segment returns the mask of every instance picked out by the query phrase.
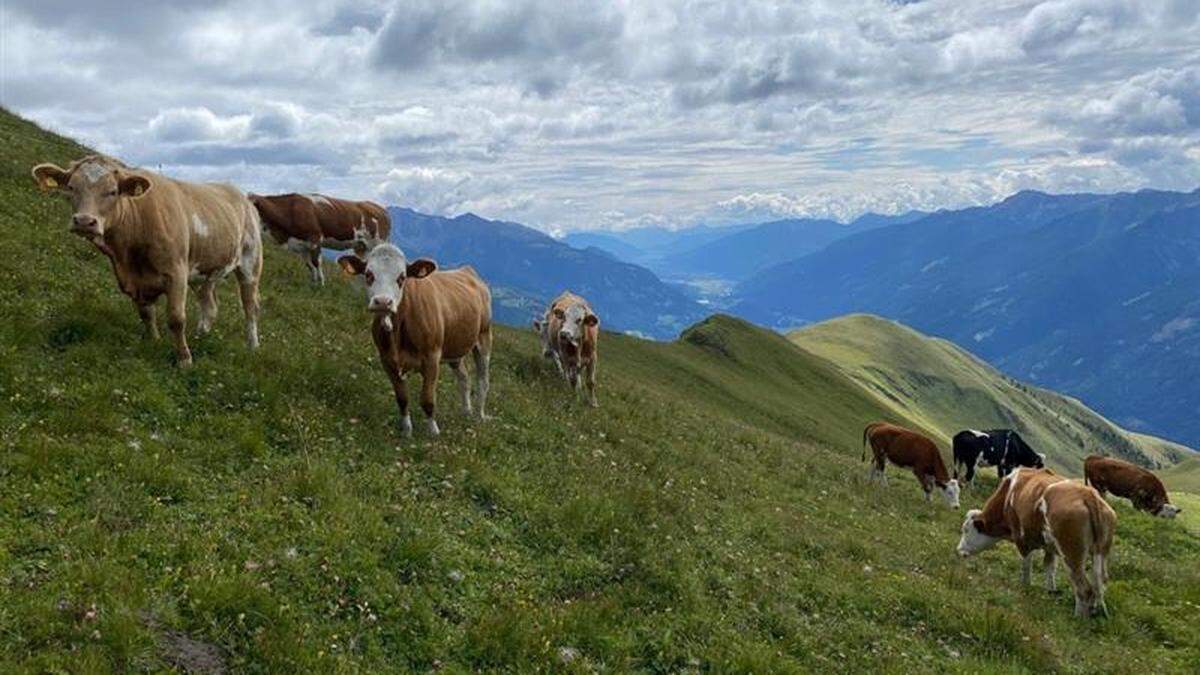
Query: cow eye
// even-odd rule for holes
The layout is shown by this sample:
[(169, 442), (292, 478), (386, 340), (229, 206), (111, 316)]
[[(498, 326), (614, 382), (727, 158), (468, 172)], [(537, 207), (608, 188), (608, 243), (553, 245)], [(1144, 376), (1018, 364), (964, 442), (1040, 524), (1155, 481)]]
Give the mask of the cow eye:
[(115, 197), (118, 193), (116, 189), (106, 192), (106, 196), (111, 197)]
[(402, 284), (405, 279), (406, 275), (406, 273), (402, 271), (397, 276), (397, 282)]
[(365, 279), (368, 284), (373, 284), (375, 280), (375, 275), (370, 271), (365, 271)]

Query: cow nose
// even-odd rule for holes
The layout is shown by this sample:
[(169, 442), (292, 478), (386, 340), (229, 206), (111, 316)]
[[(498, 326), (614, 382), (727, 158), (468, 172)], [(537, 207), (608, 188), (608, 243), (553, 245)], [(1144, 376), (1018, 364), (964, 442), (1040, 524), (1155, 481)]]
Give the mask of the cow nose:
[(560, 331), (559, 335), (560, 339), (567, 340), (569, 340), (571, 336), (569, 332), (565, 331)]
[(372, 297), (369, 303), (369, 309), (372, 311), (390, 311), (391, 307), (391, 302), (389, 298), (382, 296), (375, 296), (377, 297)]
[(72, 218), (72, 224), (75, 229), (86, 230), (92, 230), (96, 229), (97, 222), (95, 217), (85, 214), (75, 214)]

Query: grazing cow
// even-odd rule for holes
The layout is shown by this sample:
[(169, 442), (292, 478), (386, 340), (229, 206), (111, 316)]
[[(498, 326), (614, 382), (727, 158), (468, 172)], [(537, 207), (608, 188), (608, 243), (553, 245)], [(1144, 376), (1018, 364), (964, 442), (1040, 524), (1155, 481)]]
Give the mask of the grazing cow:
[(957, 480), (950, 478), (936, 444), (930, 439), (916, 432), (886, 422), (876, 422), (866, 426), (863, 433), (864, 455), (865, 460), (865, 447), (869, 444), (873, 452), (872, 479), (879, 478), (886, 486), (887, 480), (884, 471), (888, 460), (900, 467), (911, 468), (921, 485), (928, 502), (935, 486), (951, 508), (959, 509), (959, 485)]
[(367, 251), (365, 244), (355, 248), (360, 254), (340, 256), (338, 263), (346, 272), (364, 277), (369, 296), (368, 308), (374, 315), (372, 334), (382, 365), (392, 384), (401, 420), (402, 432), (407, 438), (412, 432), (405, 378), (408, 372), (420, 371), (423, 381), (421, 405), (426, 415), (429, 433), (436, 436), (440, 433), (435, 417), (436, 387), (441, 361), (448, 363), (455, 374), (464, 411), (471, 413), (471, 388), (464, 360), (469, 354), (474, 358), (476, 382), (476, 415), (485, 421), (491, 345), (491, 295), (488, 287), (471, 267), (465, 267), (449, 271), (437, 271), (435, 262), (423, 258), (409, 262), (400, 248), (384, 242)]
[[(990, 548), (1002, 540), (1012, 540), (1022, 558), (1022, 582), (1029, 585), (1033, 553), (1039, 549), (1044, 551), (1043, 565), (1047, 590), (1054, 592), (1056, 556), (1062, 556), (1075, 594), (1075, 612), (1079, 617), (1108, 612), (1104, 602), (1104, 587), (1107, 581), (1107, 559), (1110, 553), (1117, 520), (1115, 512), (1095, 490), (1078, 482), (1068, 480), (1046, 469), (1018, 468), (1003, 479), (982, 510), (976, 509), (969, 511), (961, 529), (961, 537), (957, 549), (959, 556), (966, 557)], [(1087, 579), (1085, 567), (1089, 556), (1092, 560), (1092, 580)]]
[(131, 298), (142, 320), (147, 338), (158, 339), (153, 305), (160, 296), (167, 295), (168, 323), (174, 342), (178, 364), (185, 368), (193, 363), (185, 335), (188, 283), (199, 283), (199, 334), (208, 333), (217, 316), (216, 284), (231, 271), (237, 275), (246, 324), (246, 340), (251, 350), (258, 346), (257, 318), (259, 310), (258, 285), (263, 263), (258, 213), (242, 193), (230, 185), (181, 182), (147, 170), (133, 168), (106, 156), (92, 155), (73, 162), (67, 170), (50, 163), (34, 166), (32, 173), (41, 189), (58, 189), (70, 197), (74, 210), (69, 229), (92, 243), (110, 259), (120, 290)]
[(309, 265), (312, 283), (324, 285), (324, 277), (320, 264), (322, 247), (341, 250), (352, 248), (356, 242), (365, 242), (369, 247), (386, 240), (390, 233), (390, 219), (384, 207), (369, 201), (352, 201), (328, 197), (317, 194), (292, 194), (266, 196), (251, 194), (249, 198), (260, 214), (264, 229), (276, 243), (301, 256)]
[(595, 391), (595, 375), (598, 356), (597, 349), (599, 330), (599, 319), (585, 299), (568, 291), (564, 291), (551, 304), (545, 314), (539, 329), (543, 336), (544, 344), (573, 388), (578, 390), (586, 383), (589, 406), (598, 407)]
[(1044, 467), (1044, 456), (1034, 451), (1016, 431), (1005, 429), (996, 429), (985, 431), (969, 429), (957, 433), (953, 439), (953, 455), (955, 470), (955, 478), (959, 478), (961, 473), (965, 483), (972, 484), (977, 470), (981, 466), (996, 466), (1000, 478), (1019, 466), (1038, 468)]
[(1169, 503), (1166, 491), (1161, 481), (1150, 471), (1122, 460), (1092, 454), (1084, 460), (1085, 482), (1095, 488), (1103, 497), (1108, 491), (1119, 497), (1129, 498), (1135, 508), (1163, 518), (1173, 518), (1183, 510)]
[(965, 484), (973, 485), (976, 472), (979, 467), (986, 466), (1000, 466), (1000, 453), (995, 447), (989, 434), (971, 429), (958, 432), (952, 439), (952, 451), (954, 466), (954, 476), (957, 480), (960, 476)]

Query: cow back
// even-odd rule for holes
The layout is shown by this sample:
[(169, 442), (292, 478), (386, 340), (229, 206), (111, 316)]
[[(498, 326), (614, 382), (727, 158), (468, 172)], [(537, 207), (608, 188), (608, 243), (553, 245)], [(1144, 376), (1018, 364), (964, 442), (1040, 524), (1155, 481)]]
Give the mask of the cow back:
[(448, 271), (438, 271), (424, 278), (409, 278), (404, 283), (404, 293), (398, 312), (403, 333), (401, 344), (413, 351), (424, 354), (440, 350), (442, 359), (449, 360), (461, 358), (467, 355), (479, 340), (480, 334), (488, 329), (491, 323), (491, 298), (489, 289), (472, 268), (466, 267)]

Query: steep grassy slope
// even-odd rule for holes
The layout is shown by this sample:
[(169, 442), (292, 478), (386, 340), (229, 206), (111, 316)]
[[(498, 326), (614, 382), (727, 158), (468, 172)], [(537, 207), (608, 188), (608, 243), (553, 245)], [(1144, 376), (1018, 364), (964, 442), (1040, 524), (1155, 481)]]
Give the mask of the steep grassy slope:
[(753, 672), (903, 670), (910, 672), (1186, 672), (1199, 660), (1200, 541), (1176, 525), (1119, 509), (1122, 522), (1109, 597), (1111, 620), (1073, 620), (1068, 597), (1017, 588), (1017, 557), (1007, 548), (964, 563), (952, 555), (961, 515), (920, 501), (914, 481), (899, 476), (888, 489), (867, 485), (855, 445), (862, 420), (889, 412), (823, 361), (742, 323), (714, 318), (671, 346), (605, 334), (598, 412), (578, 406), (538, 354), (533, 334), (499, 329), (493, 375), (495, 421), (474, 426), (454, 410), (449, 377), (441, 384), (444, 436), (403, 441), (396, 436), (394, 406), (369, 342), (363, 298), (352, 284), (334, 278), (325, 289), (310, 289), (301, 266), (278, 250), (268, 252), (260, 352), (244, 351), (232, 282), (221, 288), (222, 314), (213, 335), (193, 341), (194, 370), (175, 370), (167, 344), (138, 341), (138, 322), (99, 254), (64, 232), (68, 208), (33, 191), (27, 168), (38, 159), (66, 160), (81, 150), (14, 118), (0, 119), (0, 411), (0, 672), (125, 672), (191, 665), (206, 644), (238, 672), (338, 672), (510, 670)]
[(1191, 457), (1163, 470), (1159, 474), (1169, 489), (1190, 492), (1200, 495), (1200, 457)]
[(897, 323), (869, 315), (851, 315), (790, 333), (791, 340), (805, 350), (828, 360), (898, 418), (918, 420), (924, 428), (934, 430), (948, 448), (952, 435), (963, 428), (1016, 428), (1034, 448), (1048, 455), (1053, 465), (1076, 475), (1081, 474), (1083, 457), (1097, 452), (1121, 457), (1151, 466), (1169, 465), (1189, 454), (1186, 449), (1158, 438), (1123, 431), (1075, 400), (1010, 379), (950, 342), (927, 337)]

